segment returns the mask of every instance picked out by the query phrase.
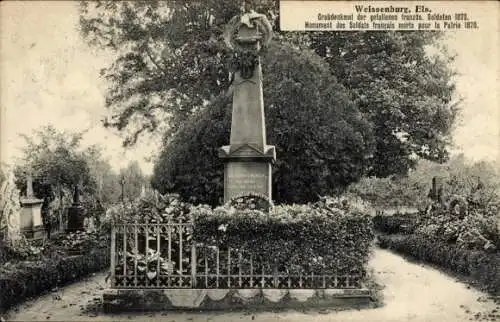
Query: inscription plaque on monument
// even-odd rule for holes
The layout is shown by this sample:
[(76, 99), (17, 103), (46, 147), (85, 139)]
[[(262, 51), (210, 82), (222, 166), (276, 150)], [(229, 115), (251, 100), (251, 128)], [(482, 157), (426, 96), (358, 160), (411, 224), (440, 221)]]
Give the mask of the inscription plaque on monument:
[(225, 180), (227, 183), (225, 186), (225, 195), (235, 196), (249, 194), (258, 194), (267, 196), (270, 194), (271, 184), (270, 180), (271, 174), (271, 165), (267, 163), (251, 162), (231, 162), (226, 164), (226, 176)]

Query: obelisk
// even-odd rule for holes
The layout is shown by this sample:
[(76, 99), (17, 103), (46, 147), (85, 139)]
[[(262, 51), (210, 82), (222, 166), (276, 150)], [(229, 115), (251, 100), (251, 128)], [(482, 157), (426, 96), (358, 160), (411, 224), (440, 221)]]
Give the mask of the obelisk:
[(219, 157), (225, 160), (224, 177), (224, 202), (228, 202), (232, 198), (251, 194), (264, 196), (271, 200), (272, 164), (276, 159), (275, 147), (266, 144), (266, 135), (262, 81), (262, 73), (259, 53), (270, 41), (272, 34), (272, 30), (268, 20), (265, 16), (254, 12), (250, 12), (233, 18), (228, 25), (225, 38), (227, 45), (234, 50), (238, 67), (234, 74), (233, 87), (232, 118), (230, 140), (230, 144), (219, 149)]

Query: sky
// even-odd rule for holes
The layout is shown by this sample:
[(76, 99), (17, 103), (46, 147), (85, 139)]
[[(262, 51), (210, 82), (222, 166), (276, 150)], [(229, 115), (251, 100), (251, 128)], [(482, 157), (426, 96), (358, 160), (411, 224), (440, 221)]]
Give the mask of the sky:
[[(110, 55), (89, 47), (81, 38), (77, 30), (78, 20), (77, 2), (68, 1), (48, 2), (2, 1), (0, 5), (0, 94), (1, 118), (0, 161), (11, 162), (18, 155), (23, 142), (18, 133), (29, 134), (40, 126), (52, 124), (58, 129), (72, 131), (86, 131), (83, 145), (102, 144), (114, 168), (118, 170), (132, 160), (138, 160), (145, 173), (151, 174), (152, 164), (144, 159), (159, 151), (158, 141), (150, 139), (140, 140), (135, 148), (126, 150), (121, 147), (122, 137), (102, 127), (101, 120), (107, 112), (103, 104), (107, 85), (99, 76), (100, 69), (108, 66), (113, 59)], [(498, 60), (500, 43), (498, 10), (483, 15), (490, 15), (481, 22), (482, 28), (476, 31), (457, 31), (448, 33), (446, 42), (451, 52), (458, 54), (454, 66), (460, 74), (457, 78), (457, 94), (463, 98), (461, 122), (453, 134), (455, 145), (453, 153), (462, 153), (474, 160), (496, 160), (500, 166), (500, 110), (499, 89), (500, 65)]]

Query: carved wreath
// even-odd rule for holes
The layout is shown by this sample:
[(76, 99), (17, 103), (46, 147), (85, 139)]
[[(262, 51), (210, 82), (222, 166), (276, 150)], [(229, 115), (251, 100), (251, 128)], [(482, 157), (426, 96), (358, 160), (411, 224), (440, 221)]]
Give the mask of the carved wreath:
[(241, 72), (241, 76), (246, 79), (251, 78), (255, 67), (258, 62), (258, 51), (245, 48), (238, 43), (237, 38), (240, 29), (243, 25), (249, 28), (258, 30), (261, 37), (259, 40), (260, 46), (259, 50), (266, 48), (272, 36), (272, 27), (265, 15), (256, 13), (254, 10), (249, 13), (234, 17), (228, 24), (224, 35), (224, 39), (227, 46), (234, 51), (231, 64), (233, 71), (239, 70)]
[(241, 26), (244, 25), (252, 29), (257, 28), (261, 35), (260, 44), (261, 48), (265, 48), (269, 43), (272, 37), (272, 27), (268, 20), (264, 14), (259, 14), (254, 11), (250, 11), (252, 12), (233, 17), (229, 22), (227, 26), (224, 34), (224, 38), (226, 45), (230, 48), (234, 50), (241, 50), (243, 49), (240, 44), (236, 41), (238, 33)]

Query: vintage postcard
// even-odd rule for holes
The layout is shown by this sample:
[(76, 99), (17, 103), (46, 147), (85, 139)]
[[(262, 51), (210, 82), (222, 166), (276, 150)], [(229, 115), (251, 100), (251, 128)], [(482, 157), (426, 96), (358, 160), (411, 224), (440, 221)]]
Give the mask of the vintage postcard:
[(108, 1), (0, 1), (0, 321), (479, 321), (500, 321), (500, 4), (496, 1), (344, 1), (236, 0)]

